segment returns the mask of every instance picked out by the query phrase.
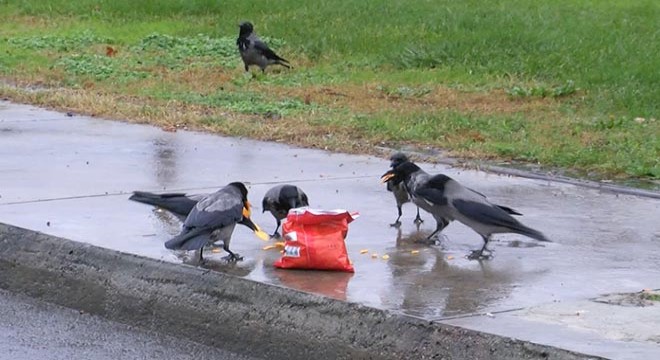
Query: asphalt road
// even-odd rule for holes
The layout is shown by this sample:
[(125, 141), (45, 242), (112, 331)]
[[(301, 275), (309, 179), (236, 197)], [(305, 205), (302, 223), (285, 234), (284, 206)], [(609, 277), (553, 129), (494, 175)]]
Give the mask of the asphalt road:
[(131, 327), (88, 314), (82, 314), (78, 311), (39, 301), (32, 298), (0, 290), (0, 359), (23, 360), (59, 360), (84, 359), (88, 360), (143, 359), (175, 359), (179, 360), (192, 359), (247, 360), (254, 359), (219, 349)]

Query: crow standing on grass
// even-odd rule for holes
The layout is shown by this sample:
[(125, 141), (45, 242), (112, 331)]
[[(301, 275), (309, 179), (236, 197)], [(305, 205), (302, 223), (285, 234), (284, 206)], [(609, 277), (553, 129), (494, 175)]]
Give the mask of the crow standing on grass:
[(233, 182), (214, 193), (206, 196), (196, 203), (193, 209), (185, 219), (181, 233), (165, 243), (165, 248), (179, 250), (200, 250), (199, 261), (203, 262), (203, 247), (219, 241), (223, 241), (223, 249), (230, 254), (223, 259), (229, 261), (237, 261), (243, 259), (229, 249), (231, 238), (235, 225), (239, 223), (247, 226), (254, 231), (257, 236), (265, 241), (269, 236), (250, 220), (251, 206), (247, 198), (248, 190), (242, 182)]
[(278, 230), (280, 227), (282, 219), (286, 218), (290, 209), (309, 206), (308, 197), (299, 187), (287, 184), (282, 184), (269, 189), (264, 196), (262, 203), (263, 212), (268, 211), (271, 213), (276, 220), (277, 226), (271, 237), (275, 238), (280, 237)]
[(267, 44), (260, 39), (254, 32), (254, 26), (249, 22), (243, 22), (238, 26), (240, 27), (239, 36), (237, 40), (237, 44), (239, 52), (244, 64), (246, 73), (249, 69), (249, 65), (258, 65), (263, 73), (267, 66), (275, 64), (290, 68), (289, 62), (285, 59), (278, 56), (274, 51), (269, 48)]
[[(389, 181), (386, 183), (388, 191), (392, 192), (395, 199), (398, 212), (398, 216), (394, 223), (390, 224), (390, 226), (398, 228), (401, 224), (400, 219), (402, 215), (402, 205), (411, 201), (411, 200), (404, 182), (395, 183), (394, 181)], [(404, 153), (396, 153), (390, 157), (391, 164), (389, 165), (392, 169), (404, 162), (410, 161)], [(419, 210), (419, 206), (417, 206), (417, 213), (414, 222), (415, 224), (419, 224), (423, 222), (420, 216)], [(425, 174), (421, 169), (419, 170)]]
[[(439, 174), (431, 177), (414, 191), (413, 196), (426, 204), (425, 210), (449, 220), (457, 220), (469, 227), (482, 236), (485, 245), (479, 250), (473, 251), (467, 258), (472, 259), (485, 259), (491, 257), (490, 251), (486, 248), (491, 235), (497, 233), (515, 233), (527, 236), (540, 241), (550, 241), (540, 232), (524, 225), (511, 216), (521, 214), (510, 208), (490, 203), (484, 195), (462, 185), (444, 174)], [(414, 172), (420, 170), (415, 164), (408, 162), (400, 165), (382, 177), (383, 182), (395, 178), (399, 181), (409, 178)]]

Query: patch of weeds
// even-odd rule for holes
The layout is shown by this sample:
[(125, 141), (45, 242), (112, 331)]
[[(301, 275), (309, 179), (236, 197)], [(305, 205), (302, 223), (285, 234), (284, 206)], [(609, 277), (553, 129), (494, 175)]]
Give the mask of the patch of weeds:
[(568, 96), (574, 94), (578, 90), (571, 79), (564, 84), (550, 88), (543, 86), (528, 87), (516, 86), (506, 90), (506, 92), (509, 96), (518, 98), (529, 97), (542, 97), (540, 98), (550, 97), (555, 98)]
[(593, 124), (594, 127), (599, 130), (609, 130), (622, 128), (626, 126), (627, 121), (625, 117), (620, 117), (608, 116), (610, 117), (596, 119)]
[(400, 56), (394, 60), (394, 64), (398, 67), (403, 69), (418, 68), (435, 68), (442, 64), (441, 58), (439, 58), (437, 53), (426, 48), (406, 48)]
[(96, 44), (111, 44), (115, 42), (112, 38), (100, 37), (89, 31), (84, 31), (79, 33), (67, 36), (55, 35), (49, 35), (26, 37), (7, 38), (7, 43), (18, 48), (36, 50), (55, 50), (59, 52), (63, 52), (77, 50)]
[(384, 85), (379, 85), (376, 89), (384, 94), (389, 97), (402, 98), (419, 98), (424, 96), (432, 92), (432, 89), (425, 87), (416, 87), (400, 86), (392, 88)]
[(660, 294), (658, 293), (646, 292), (642, 292), (641, 296), (642, 298), (643, 299), (653, 301), (660, 301)]
[(122, 68), (118, 59), (94, 54), (79, 54), (71, 56), (62, 58), (55, 63), (55, 65), (63, 68), (68, 73), (79, 76), (88, 76), (98, 80), (105, 80), (112, 77), (115, 80), (132, 80), (146, 78), (151, 75), (147, 72)]
[[(171, 68), (177, 68), (188, 67), (192, 63), (198, 65), (215, 65), (220, 64), (226, 67), (237, 67), (239, 58), (236, 47), (236, 41), (234, 37), (227, 37), (213, 38), (205, 34), (199, 34), (189, 37), (180, 37), (157, 33), (153, 33), (140, 40), (141, 41), (132, 48), (136, 53), (146, 53), (150, 56), (141, 56), (150, 59), (159, 65), (164, 65)], [(265, 38), (265, 40), (278, 46), (283, 45), (283, 41), (276, 39)]]

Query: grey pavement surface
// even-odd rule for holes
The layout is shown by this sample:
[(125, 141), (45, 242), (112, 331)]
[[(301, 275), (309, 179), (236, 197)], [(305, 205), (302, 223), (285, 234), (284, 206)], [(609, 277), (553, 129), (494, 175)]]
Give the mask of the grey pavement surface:
[(191, 255), (166, 250), (162, 244), (180, 228), (177, 220), (148, 206), (126, 200), (132, 190), (210, 192), (234, 180), (250, 182), (250, 200), (255, 205), (253, 220), (269, 232), (276, 226), (273, 218), (260, 212), (261, 196), (274, 184), (289, 182), (300, 186), (309, 194), (311, 206), (325, 209), (344, 208), (362, 214), (350, 227), (347, 244), (356, 274), (275, 270), (272, 265), (279, 253), (261, 250), (265, 244), (243, 227), (236, 229), (231, 247), (245, 257), (245, 261), (234, 265), (222, 264), (219, 253), (211, 256), (210, 268), (261, 281), (424, 318), (510, 336), (592, 354), (622, 359), (660, 356), (660, 327), (639, 326), (660, 315), (660, 306), (649, 306), (632, 313), (617, 306), (599, 304), (589, 300), (607, 293), (628, 292), (660, 287), (660, 200), (602, 192), (573, 185), (491, 174), (423, 163), (419, 164), (430, 173), (442, 172), (487, 195), (493, 201), (522, 211), (522, 222), (542, 231), (555, 242), (544, 245), (517, 235), (499, 235), (491, 245), (496, 257), (486, 262), (469, 261), (463, 256), (482, 244), (478, 235), (457, 222), (447, 227), (442, 247), (426, 247), (413, 242), (434, 228), (432, 217), (422, 213), (425, 222), (419, 230), (413, 225), (414, 207), (406, 204), (401, 232), (387, 226), (397, 216), (393, 200), (378, 180), (389, 164), (385, 159), (295, 148), (278, 144), (220, 137), (196, 132), (165, 132), (157, 128), (62, 114), (26, 106), (0, 102), (0, 221), (58, 236), (172, 262), (188, 262)]
[(68, 360), (77, 359), (96, 360), (137, 359), (172, 359), (183, 360), (187, 359), (242, 360), (254, 359), (216, 348), (195, 343), (177, 338), (116, 323), (97, 316), (86, 314), (70, 309), (37, 300), (27, 296), (14, 294), (0, 289), (0, 359), (15, 360)]

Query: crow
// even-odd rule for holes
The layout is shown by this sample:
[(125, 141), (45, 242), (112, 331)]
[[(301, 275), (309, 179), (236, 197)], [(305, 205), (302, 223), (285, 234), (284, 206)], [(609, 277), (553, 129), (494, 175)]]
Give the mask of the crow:
[(230, 254), (222, 259), (229, 261), (238, 261), (243, 259), (229, 249), (231, 238), (234, 228), (237, 223), (243, 224), (253, 230), (257, 236), (263, 240), (267, 240), (269, 236), (250, 220), (251, 206), (247, 198), (248, 190), (242, 182), (233, 182), (214, 193), (207, 195), (198, 201), (185, 219), (181, 233), (165, 243), (166, 249), (200, 250), (199, 260), (203, 263), (203, 247), (221, 240), (223, 244), (223, 249)]
[(183, 222), (198, 202), (200, 200), (209, 194), (199, 194), (171, 193), (158, 194), (141, 191), (136, 191), (128, 198), (130, 200), (156, 206), (172, 213)]
[(245, 67), (245, 71), (248, 72), (250, 65), (258, 65), (263, 73), (267, 66), (275, 64), (290, 68), (289, 61), (277, 55), (274, 51), (269, 48), (267, 44), (260, 39), (254, 32), (254, 28), (251, 22), (243, 22), (238, 26), (240, 27), (239, 36), (237, 39), (237, 44), (239, 52)]
[[(425, 210), (449, 220), (456, 220), (466, 225), (482, 236), (484, 244), (481, 249), (473, 251), (467, 258), (472, 259), (486, 259), (491, 257), (490, 252), (487, 248), (491, 235), (497, 233), (515, 233), (527, 236), (540, 241), (550, 241), (540, 232), (524, 225), (510, 215), (521, 215), (511, 208), (490, 203), (484, 195), (462, 185), (444, 174), (439, 174), (429, 178), (425, 183), (415, 189), (413, 196), (426, 204)], [(397, 166), (391, 174), (387, 174), (382, 178), (386, 181), (394, 177), (408, 177), (418, 169), (416, 165), (409, 162)], [(483, 254), (488, 251), (488, 255)]]
[[(400, 219), (402, 215), (402, 205), (411, 201), (411, 200), (404, 182), (395, 183), (394, 181), (389, 181), (386, 183), (388, 191), (393, 193), (397, 207), (398, 215), (394, 223), (390, 224), (390, 226), (399, 228), (401, 224)], [(389, 165), (392, 169), (404, 162), (410, 161), (404, 153), (396, 153), (390, 157), (391, 164)], [(419, 210), (419, 206), (417, 206), (417, 213), (414, 222), (415, 224), (419, 224), (423, 222), (420, 216)]]
[(263, 212), (268, 211), (271, 213), (276, 220), (277, 226), (271, 237), (276, 238), (280, 237), (278, 231), (280, 227), (282, 219), (286, 218), (290, 209), (309, 206), (308, 196), (297, 186), (286, 184), (282, 184), (271, 188), (266, 193), (263, 199), (262, 204)]

